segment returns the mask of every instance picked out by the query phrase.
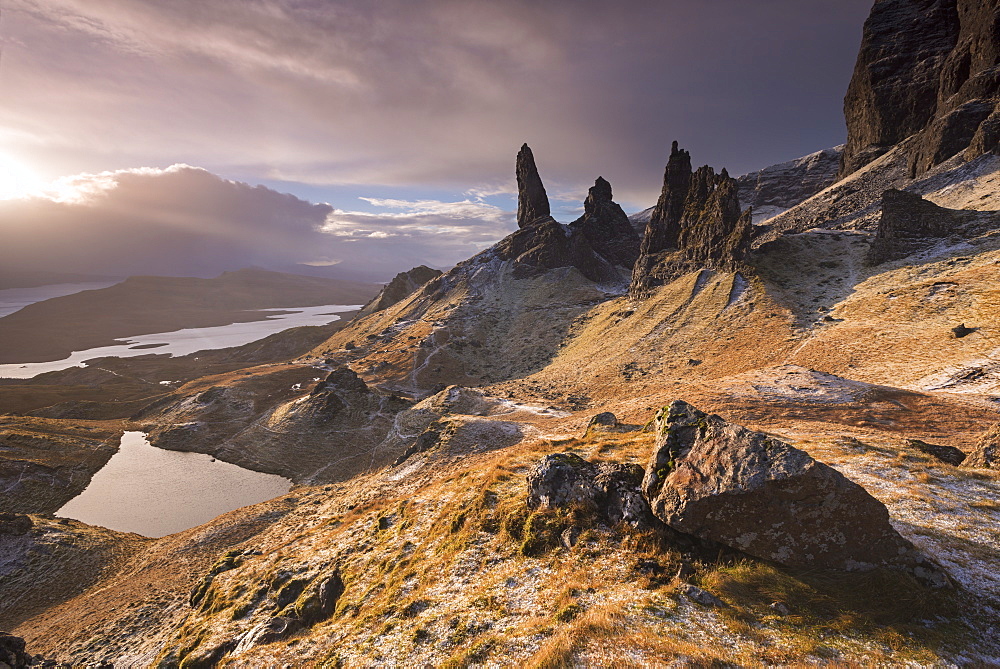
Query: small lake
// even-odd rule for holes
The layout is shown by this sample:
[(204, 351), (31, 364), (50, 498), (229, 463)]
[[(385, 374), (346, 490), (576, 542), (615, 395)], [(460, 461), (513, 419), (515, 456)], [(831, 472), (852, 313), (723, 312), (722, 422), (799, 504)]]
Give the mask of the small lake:
[(106, 288), (115, 285), (118, 281), (70, 283), (52, 284), (24, 288), (0, 289), (0, 317), (13, 313), (28, 305), (33, 303), (77, 293), (86, 290), (94, 290)]
[(70, 368), (86, 366), (84, 361), (102, 357), (129, 357), (151, 354), (166, 354), (181, 356), (204, 350), (219, 349), (243, 345), (293, 327), (324, 325), (340, 319), (338, 313), (359, 309), (361, 305), (325, 305), (321, 306), (265, 309), (260, 312), (279, 312), (259, 321), (235, 323), (223, 326), (184, 329), (171, 332), (135, 336), (121, 339), (122, 344), (88, 349), (72, 353), (67, 359), (49, 362), (0, 364), (0, 378), (30, 378), (39, 374)]
[(93, 478), (85, 490), (61, 508), (55, 515), (123, 532), (132, 532), (154, 538), (196, 527), (226, 512), (285, 494), (291, 488), (291, 481), (279, 476), (251, 471), (213, 458), (209, 455), (165, 450), (151, 446), (141, 431), (124, 432), (119, 450)]

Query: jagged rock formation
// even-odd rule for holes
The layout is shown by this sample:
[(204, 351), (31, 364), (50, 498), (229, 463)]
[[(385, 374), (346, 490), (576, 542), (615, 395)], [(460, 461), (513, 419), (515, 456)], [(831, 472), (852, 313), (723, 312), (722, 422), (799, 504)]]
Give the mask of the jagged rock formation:
[(663, 190), (649, 221), (633, 274), (629, 294), (634, 299), (646, 298), (653, 289), (689, 272), (699, 269), (738, 271), (745, 268), (744, 258), (749, 245), (752, 228), (750, 209), (741, 213), (737, 183), (724, 168), (718, 176), (710, 166), (703, 166), (692, 174), (690, 156), (674, 142), (665, 172)]
[(891, 260), (901, 259), (927, 247), (933, 242), (960, 232), (964, 226), (979, 217), (977, 213), (952, 210), (937, 206), (914, 193), (892, 189), (883, 194), (881, 219), (873, 241), (865, 260), (868, 264), (875, 265)]
[(550, 216), (550, 208), (546, 192), (541, 180), (530, 148), (525, 142), (516, 157), (516, 175), (519, 196), (518, 200), (517, 223), (519, 228), (523, 228), (532, 224), (539, 219)]
[(631, 269), (638, 254), (639, 240), (622, 209), (612, 199), (611, 185), (600, 176), (589, 191), (583, 216), (566, 227), (549, 216), (549, 204), (530, 149), (524, 144), (515, 160), (518, 186), (518, 230), (493, 247), (460, 265), (488, 262), (493, 259), (514, 262), (514, 278), (530, 278), (561, 267), (576, 267), (587, 279), (597, 282), (617, 282), (622, 274), (614, 266)]
[(775, 438), (734, 425), (678, 400), (656, 413), (657, 442), (643, 481), (643, 490), (655, 516), (675, 530), (720, 543), (755, 556), (790, 566), (855, 570), (867, 569), (880, 565), (896, 565), (923, 570), (918, 573), (929, 578), (934, 570), (891, 525), (886, 507), (839, 472)]
[(623, 210), (612, 198), (612, 186), (602, 177), (598, 177), (594, 186), (590, 188), (584, 204), (584, 215), (569, 225), (573, 234), (582, 234), (587, 240), (595, 251), (613, 264), (631, 269), (639, 255), (640, 239)]
[(850, 175), (911, 135), (921, 134), (909, 157), (910, 176), (916, 176), (968, 147), (967, 159), (995, 149), (1000, 116), (996, 112), (1000, 94), (1000, 5), (994, 0), (877, 0), (865, 25), (864, 35), (854, 74), (845, 99), (845, 113), (848, 129), (848, 140), (841, 165), (840, 176)]
[(962, 461), (961, 466), (965, 468), (986, 469), (1000, 469), (1000, 422), (992, 426), (982, 434), (972, 452)]
[(752, 207), (754, 223), (770, 218), (798, 204), (833, 184), (836, 180), (844, 145), (815, 152), (800, 158), (774, 165), (737, 177), (739, 200), (742, 206)]
[(359, 314), (363, 316), (383, 310), (401, 301), (430, 281), (442, 275), (441, 271), (422, 265), (408, 271), (397, 274), (390, 283), (385, 286), (374, 299), (364, 306)]

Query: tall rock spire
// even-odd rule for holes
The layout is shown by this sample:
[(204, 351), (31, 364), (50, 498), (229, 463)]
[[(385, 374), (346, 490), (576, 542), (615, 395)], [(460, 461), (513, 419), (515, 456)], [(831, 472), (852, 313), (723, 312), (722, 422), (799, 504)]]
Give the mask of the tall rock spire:
[(641, 254), (657, 253), (676, 247), (680, 230), (680, 223), (692, 176), (691, 160), (689, 152), (678, 148), (678, 142), (674, 141), (665, 171), (662, 191), (647, 226), (641, 249)]
[(547, 195), (537, 170), (531, 149), (524, 143), (521, 148), (516, 158), (516, 174), (518, 189), (518, 199), (517, 222), (519, 228), (524, 228), (540, 218), (547, 217), (551, 214)]

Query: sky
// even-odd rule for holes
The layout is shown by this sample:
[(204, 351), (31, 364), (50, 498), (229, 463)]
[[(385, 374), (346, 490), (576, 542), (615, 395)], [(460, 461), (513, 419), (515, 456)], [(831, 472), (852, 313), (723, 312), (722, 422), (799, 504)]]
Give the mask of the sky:
[(655, 203), (672, 139), (691, 151), (693, 161), (740, 174), (844, 142), (842, 104), (871, 0), (532, 0), (0, 0), (0, 233), (0, 265), (110, 275), (143, 273), (211, 275), (249, 265), (323, 272), (380, 281), (420, 263), (445, 268), (495, 242), (515, 228), (514, 156), (523, 141), (531, 145), (557, 219), (567, 223), (579, 216), (586, 191), (598, 175), (609, 180), (626, 212), (638, 211)]

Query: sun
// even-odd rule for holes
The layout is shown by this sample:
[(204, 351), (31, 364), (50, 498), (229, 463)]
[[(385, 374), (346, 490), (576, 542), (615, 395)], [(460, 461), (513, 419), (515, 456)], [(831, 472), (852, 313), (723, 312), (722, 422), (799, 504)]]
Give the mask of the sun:
[(6, 200), (24, 197), (36, 191), (40, 185), (40, 179), (31, 169), (19, 161), (5, 154), (0, 153), (0, 200)]

